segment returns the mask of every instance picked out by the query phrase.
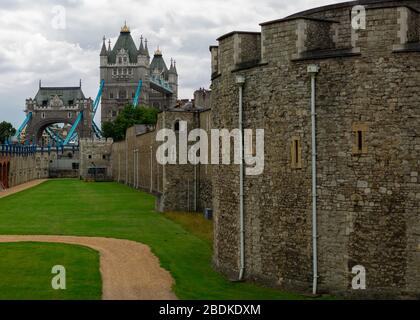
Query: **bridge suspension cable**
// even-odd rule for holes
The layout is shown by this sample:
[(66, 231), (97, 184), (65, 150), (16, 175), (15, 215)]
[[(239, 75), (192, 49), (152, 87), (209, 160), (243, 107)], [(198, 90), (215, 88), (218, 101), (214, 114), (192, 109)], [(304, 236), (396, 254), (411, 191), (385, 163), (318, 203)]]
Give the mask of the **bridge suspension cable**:
[(138, 106), (140, 98), (141, 91), (142, 89), (143, 82), (144, 81), (140, 80), (137, 88), (135, 96), (133, 102), (133, 106), (136, 108)]
[(17, 131), (14, 137), (18, 139), (23, 131), (25, 129), (29, 122), (32, 118), (32, 112), (29, 112), (26, 117), (24, 121)]
[[(105, 82), (104, 80), (101, 80), (99, 90), (93, 105), (92, 120), (92, 128), (94, 133), (96, 137), (101, 138), (102, 138), (102, 134), (100, 129), (96, 123), (95, 124), (94, 118), (98, 109), (101, 99)], [(78, 117), (72, 127), (66, 139), (64, 140), (63, 145), (65, 146), (69, 144), (71, 142), (76, 140), (77, 136), (77, 134), (76, 129), (83, 117), (83, 112), (80, 112)]]

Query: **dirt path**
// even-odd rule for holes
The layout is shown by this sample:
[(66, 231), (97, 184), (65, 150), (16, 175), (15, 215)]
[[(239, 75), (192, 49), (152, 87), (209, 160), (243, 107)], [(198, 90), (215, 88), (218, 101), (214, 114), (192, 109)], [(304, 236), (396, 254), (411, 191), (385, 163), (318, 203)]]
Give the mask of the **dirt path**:
[(39, 180), (34, 180), (5, 190), (0, 191), (0, 199), (11, 195), (25, 190), (36, 186), (48, 180), (46, 179), (37, 179)]
[(161, 268), (158, 258), (154, 256), (148, 246), (132, 241), (104, 238), (61, 236), (0, 236), (0, 243), (11, 242), (39, 242), (62, 243), (86, 246), (98, 251), (100, 254), (100, 270), (102, 275), (103, 289), (103, 300), (175, 300), (177, 298), (171, 289), (174, 282), (169, 272)]

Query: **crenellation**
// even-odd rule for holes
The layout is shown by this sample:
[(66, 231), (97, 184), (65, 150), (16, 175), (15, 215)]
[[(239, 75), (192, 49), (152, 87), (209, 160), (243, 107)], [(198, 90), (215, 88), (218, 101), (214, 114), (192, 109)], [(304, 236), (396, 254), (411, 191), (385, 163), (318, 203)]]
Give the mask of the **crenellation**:
[(217, 46), (210, 46), (211, 58), (211, 74), (212, 78), (216, 76), (220, 73), (219, 58), (219, 47)]

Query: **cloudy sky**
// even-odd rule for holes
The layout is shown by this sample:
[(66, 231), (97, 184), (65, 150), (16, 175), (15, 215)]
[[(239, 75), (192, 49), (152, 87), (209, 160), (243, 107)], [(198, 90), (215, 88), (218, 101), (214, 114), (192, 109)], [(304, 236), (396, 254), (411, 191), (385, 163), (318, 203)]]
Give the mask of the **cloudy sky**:
[(259, 31), (259, 23), (283, 17), (301, 10), (342, 1), (334, 0), (216, 0), (113, 0), (0, 0), (0, 122), (4, 120), (12, 122), (17, 128), (24, 118), (25, 99), (35, 96), (40, 78), (44, 86), (76, 86), (82, 78), (84, 94), (92, 97), (96, 96), (99, 80), (99, 55), (103, 36), (109, 37), (114, 44), (125, 19), (137, 44), (141, 35), (148, 37), (151, 54), (159, 44), (167, 61), (172, 57), (176, 59), (180, 80), (180, 98), (191, 98), (194, 90), (200, 87), (208, 87), (210, 83), (210, 59), (208, 46), (216, 43), (215, 39), (228, 32), (235, 30)]

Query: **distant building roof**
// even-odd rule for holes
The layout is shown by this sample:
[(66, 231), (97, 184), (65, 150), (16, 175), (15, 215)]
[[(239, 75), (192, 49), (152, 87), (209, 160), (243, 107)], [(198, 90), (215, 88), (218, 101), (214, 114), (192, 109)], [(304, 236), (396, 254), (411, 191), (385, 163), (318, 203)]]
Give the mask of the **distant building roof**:
[(48, 104), (56, 95), (63, 101), (64, 105), (68, 106), (71, 102), (75, 103), (78, 99), (85, 99), (85, 97), (81, 87), (40, 87), (39, 90), (34, 99), (38, 105), (42, 105), (45, 100)]
[(152, 61), (150, 65), (150, 69), (153, 73), (153, 70), (157, 69), (159, 72), (160, 73), (164, 72), (166, 74), (168, 71), (168, 69), (165, 62), (163, 58), (162, 52), (158, 49), (155, 53), (155, 54)]
[(128, 52), (130, 63), (137, 63), (138, 55), (138, 50), (129, 30), (126, 26), (121, 30), (120, 35), (114, 47), (111, 51), (108, 57), (108, 62), (113, 64), (116, 63), (116, 58), (118, 53), (121, 49), (125, 49)]

